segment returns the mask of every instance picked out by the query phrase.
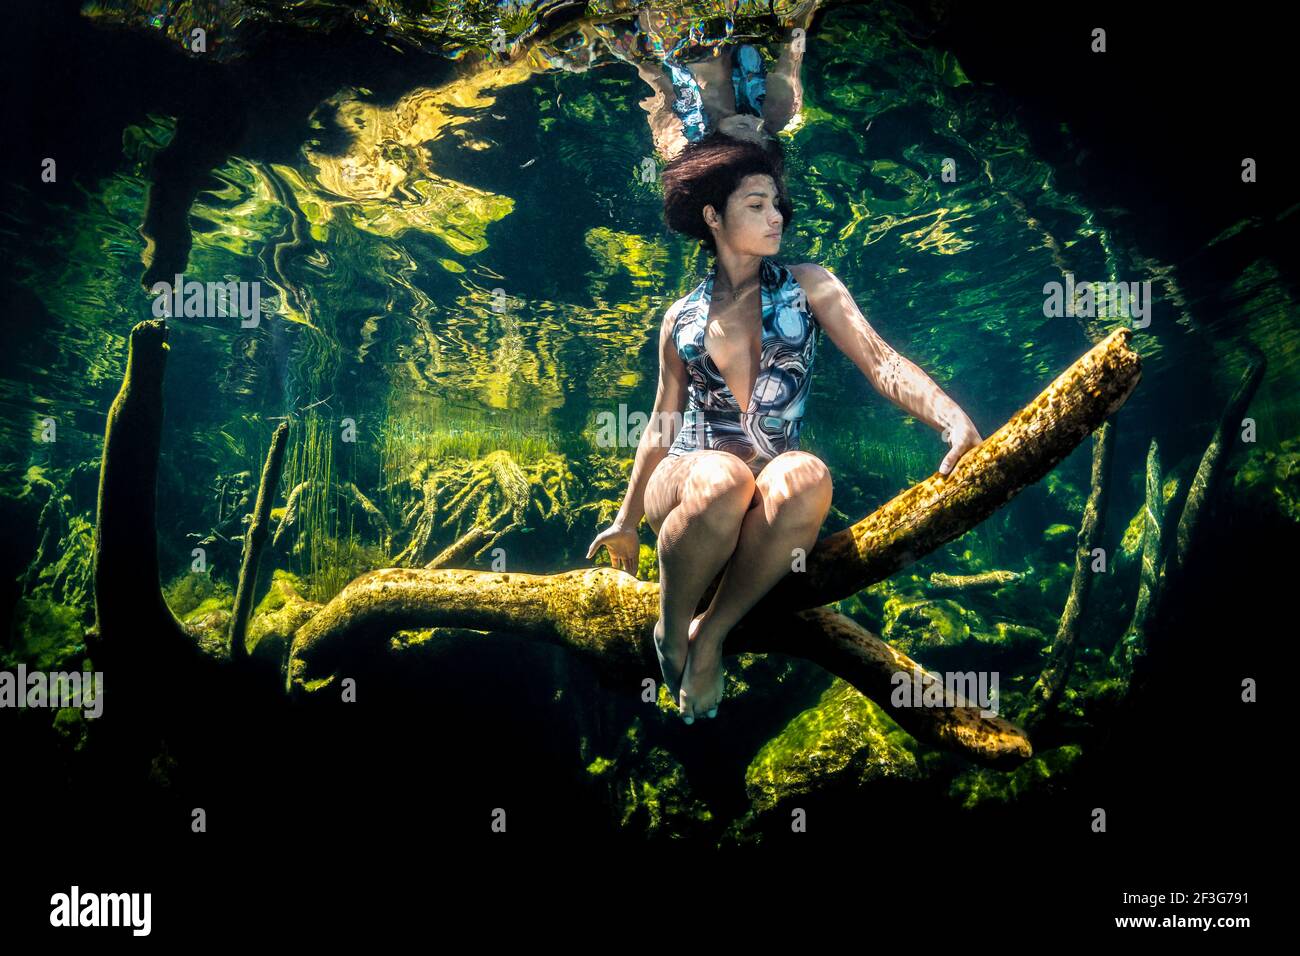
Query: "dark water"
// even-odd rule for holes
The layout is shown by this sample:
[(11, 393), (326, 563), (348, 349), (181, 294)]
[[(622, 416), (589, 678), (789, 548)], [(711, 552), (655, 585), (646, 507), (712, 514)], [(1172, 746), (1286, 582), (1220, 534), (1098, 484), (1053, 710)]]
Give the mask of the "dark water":
[[(1097, 862), (1092, 811), (1107, 807), (1113, 852), (1140, 862), (1144, 847), (1203, 843), (1238, 864), (1265, 824), (1239, 814), (1268, 788), (1258, 761), (1266, 720), (1240, 699), (1243, 679), (1265, 680), (1273, 601), (1297, 527), (1296, 190), (1281, 179), (1264, 108), (1234, 109), (1231, 69), (1173, 84), (1152, 24), (1116, 21), (1104, 70), (1064, 38), (1093, 26), (1082, 14), (1039, 26), (916, 5), (877, 4), (823, 9), (807, 39), (802, 124), (784, 139), (794, 216), (778, 258), (831, 267), (881, 336), (930, 375), (989, 436), (1126, 316), (1045, 316), (1044, 284), (1065, 279), (1150, 282), (1150, 311), (1132, 337), (1143, 379), (1118, 414), (1103, 542), (1115, 572), (1094, 585), (1061, 718), (1034, 738), (1034, 758), (1018, 770), (991, 770), (910, 736), (838, 678), (799, 657), (734, 657), (720, 719), (689, 728), (586, 660), (517, 634), (445, 635), (441, 653), (354, 665), (378, 689), (360, 713), (263, 705), (175, 739), (148, 722), (133, 765), (74, 713), (2, 714), (19, 761), (7, 824), (44, 836), (104, 827), (120, 805), (146, 845), (169, 853), (199, 805), (233, 841), (289, 830), (311, 850), (336, 839), (424, 848), (485, 831), (489, 808), (509, 807), (510, 839), (523, 843), (789, 847), (791, 801), (811, 813), (808, 842), (867, 845), (883, 819), (900, 820), (951, 845), (972, 841), (1032, 889), (1035, 854)], [(483, 66), (492, 7), (403, 10), (392, 24), (372, 8), (246, 3), (208, 12), (188, 4), (164, 21), (143, 5), (96, 3), (16, 12), (6, 42), (15, 146), (6, 157), (3, 215), (5, 347), (0, 358), (0, 491), (5, 523), (5, 665), (75, 670), (93, 664), (81, 632), (95, 620), (91, 555), (106, 414), (122, 382), (130, 327), (155, 315), (154, 279), (259, 283), (263, 316), (251, 329), (230, 315), (170, 317), (157, 522), (161, 583), (178, 618), (231, 610), (243, 528), (275, 425), (291, 423), (277, 510), (298, 487), (298, 520), (265, 552), (258, 604), (280, 577), (320, 604), (371, 568), (422, 566), (477, 521), (496, 520), (506, 570), (547, 574), (588, 566), (587, 546), (621, 503), (634, 448), (600, 448), (599, 417), (650, 410), (656, 386), (656, 334), (665, 309), (702, 277), (706, 259), (662, 224), (659, 188), (637, 174), (652, 149), (635, 72), (599, 52), (588, 69)], [(930, 668), (998, 670), (1004, 716), (1016, 721), (1049, 654), (1069, 588), (1092, 451), (1090, 441), (973, 530), (838, 608)], [(1188, 570), (1157, 623), (1178, 638), (1144, 697), (1116, 711), (1108, 655), (1134, 611), (1147, 447), (1155, 440), (1176, 511), (1231, 394), (1255, 355), (1268, 362), (1249, 409), (1254, 441), (1234, 422)], [(824, 534), (857, 521), (935, 471), (947, 448), (935, 433), (885, 400), (851, 361), (823, 339), (802, 444), (830, 465), (836, 490)], [(1120, 913), (1118, 893), (1179, 875), (1133, 864), (1076, 906), (1099, 924)], [(997, 590), (938, 596), (928, 575), (1030, 572)], [(529, 33), (543, 53), (583, 51), (559, 4)], [(762, 42), (775, 28), (746, 4), (730, 27)], [(194, 22), (215, 23), (206, 55), (180, 49)], [(156, 209), (179, 203), (145, 252), (151, 187)], [(1209, 869), (1218, 890), (1245, 887), (1252, 870)], [(186, 709), (184, 688), (159, 683), (160, 707)], [(642, 526), (643, 577), (655, 575), (654, 534)], [(1258, 155), (1261, 183), (1241, 184), (1241, 157)], [(1224, 97), (1211, 123), (1198, 93)], [(44, 157), (57, 159), (57, 180), (40, 181)], [(457, 566), (492, 569), (490, 552)], [(192, 574), (196, 546), (210, 567)]]

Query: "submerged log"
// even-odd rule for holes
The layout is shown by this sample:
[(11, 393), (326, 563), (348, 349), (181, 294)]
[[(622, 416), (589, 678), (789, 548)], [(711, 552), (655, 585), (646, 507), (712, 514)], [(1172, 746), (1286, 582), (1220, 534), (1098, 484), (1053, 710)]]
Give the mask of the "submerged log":
[(1053, 715), (1071, 670), (1077, 638), (1093, 579), (1092, 554), (1103, 537), (1116, 423), (1112, 420), (1107, 422), (1094, 434), (1090, 478), (1090, 493), (1084, 508), (1076, 543), (1075, 564), (1070, 589), (1052, 646), (1050, 659), (1029, 693), (1029, 702), (1024, 721), (1031, 730)]
[[(461, 570), (381, 569), (359, 577), (296, 633), (290, 663), (290, 688), (313, 693), (334, 685), (339, 668), (367, 653), (402, 653), (389, 640), (396, 630), (433, 626), (509, 632), (554, 643), (590, 660), (608, 675), (632, 680), (659, 672), (652, 645), (637, 636), (653, 627), (658, 615), (658, 585), (606, 567), (548, 575)], [(919, 740), (959, 752), (989, 766), (1014, 766), (1033, 754), (1025, 734), (1004, 718), (980, 716), (978, 707), (958, 698), (941, 707), (895, 707), (890, 700), (897, 672), (920, 672), (923, 685), (934, 681), (918, 664), (845, 616), (826, 608), (742, 620), (727, 637), (726, 653), (780, 653), (810, 660), (847, 680), (892, 715), (902, 727)]]
[(190, 630), (175, 617), (162, 596), (157, 549), (156, 518), (156, 486), (163, 414), (162, 388), (167, 354), (167, 329), (161, 319), (138, 323), (130, 333), (125, 379), (108, 412), (99, 484), (94, 542), (95, 623), (85, 637), (97, 668), (109, 671), (116, 686), (124, 689), (120, 696), (115, 693), (115, 708), (143, 707), (156, 673), (193, 675), (209, 671), (220, 659), (198, 633)]
[[(896, 706), (893, 695), (901, 680), (915, 678), (928, 694), (936, 681), (941, 687), (944, 682), (851, 619), (826, 607), (789, 614), (774, 627), (764, 626), (762, 630), (769, 635), (780, 634), (780, 643), (800, 648), (798, 653), (846, 680), (887, 712), (900, 726), (919, 741), (960, 753), (987, 766), (1011, 768), (1032, 756), (1032, 746), (1025, 732), (1004, 717), (983, 715), (979, 705), (943, 691), (944, 706)], [(764, 649), (765, 641), (756, 638), (754, 650)]]
[(1125, 632), (1112, 650), (1111, 663), (1126, 678), (1130, 675), (1136, 651), (1145, 634), (1146, 625), (1151, 607), (1151, 599), (1157, 587), (1164, 539), (1165, 509), (1162, 491), (1162, 478), (1157, 441), (1152, 439), (1147, 458), (1139, 588), (1132, 617)]
[(1226, 451), (1230, 438), (1241, 427), (1242, 419), (1262, 380), (1266, 367), (1266, 359), (1257, 352), (1251, 358), (1236, 388), (1226, 404), (1219, 421), (1203, 454), (1178, 518), (1173, 541), (1163, 547), (1166, 552), (1142, 619), (1128, 629), (1119, 662), (1122, 666), (1121, 677), (1127, 684), (1127, 695), (1139, 692), (1149, 678), (1150, 664), (1148, 657), (1166, 652), (1160, 641), (1161, 637), (1150, 630), (1151, 623), (1160, 620), (1171, 591), (1181, 582), (1195, 535), (1208, 502), (1213, 499), (1228, 458)]
[(246, 659), (248, 654), (245, 642), (249, 615), (253, 605), (261, 556), (269, 530), (270, 514), (282, 471), (289, 427), (287, 422), (281, 422), (273, 435), (260, 479), (258, 493), (251, 521), (247, 530), (232, 615), (230, 635), (232, 660), (238, 663)]
[(935, 572), (930, 575), (927, 584), (927, 592), (933, 595), (992, 590), (1026, 579), (1032, 572), (1032, 568), (1024, 573), (1006, 570), (996, 570), (970, 575), (952, 575), (939, 572)]
[[(807, 640), (790, 627), (772, 636), (789, 613), (844, 598), (964, 533), (1027, 485), (1048, 472), (1128, 397), (1140, 377), (1140, 359), (1128, 346), (1129, 330), (1120, 329), (1087, 353), (999, 431), (963, 457), (949, 476), (935, 475), (896, 498), (854, 526), (817, 543), (803, 573), (787, 575), (727, 636), (727, 654), (760, 649), (807, 657)], [(657, 673), (651, 640), (658, 613), (658, 585), (606, 567), (548, 575), (470, 571), (386, 569), (372, 572), (351, 583), (295, 635), (288, 670), (290, 692), (311, 692), (332, 685), (339, 666), (355, 654), (382, 652), (393, 629), (447, 625), (509, 631), (561, 644), (610, 668), (640, 674)], [(875, 678), (854, 685), (867, 694), (879, 686)], [(980, 746), (964, 750), (979, 760)]]
[(1141, 358), (1129, 347), (1130, 331), (1121, 327), (1087, 352), (1001, 428), (963, 456), (947, 477), (937, 473), (902, 493), (861, 521), (818, 542), (808, 557), (807, 572), (786, 575), (750, 613), (781, 607), (800, 609), (843, 599), (885, 578), (973, 528), (1025, 488), (1045, 476), (1125, 402), (1141, 377)]
[[(1128, 397), (1140, 377), (1140, 359), (1128, 346), (1129, 331), (1121, 328), (1078, 360), (1010, 422), (964, 456), (948, 476), (933, 475), (850, 528), (820, 541), (809, 556), (807, 572), (789, 575), (728, 635), (727, 652), (780, 652), (815, 660), (891, 710), (885, 689), (896, 672), (917, 669), (913, 662), (830, 610), (806, 610), (848, 596), (958, 536), (1049, 471)], [(286, 689), (298, 693), (329, 686), (355, 656), (390, 652), (395, 629), (452, 626), (529, 635), (568, 646), (608, 671), (637, 675), (658, 674), (651, 641), (658, 610), (658, 585), (609, 568), (590, 568), (550, 575), (394, 568), (367, 573), (351, 583), (294, 633)], [(96, 541), (97, 611), (105, 644), (131, 646), (140, 657), (151, 647), (196, 655), (195, 643), (167, 608), (159, 589), (154, 512), (162, 407), (161, 384), (166, 348), (164, 323), (151, 320), (135, 327), (126, 380), (109, 418)], [(978, 718), (957, 707), (908, 709), (897, 718), (914, 735), (996, 767), (1023, 761), (1032, 752), (1025, 734), (999, 718)]]

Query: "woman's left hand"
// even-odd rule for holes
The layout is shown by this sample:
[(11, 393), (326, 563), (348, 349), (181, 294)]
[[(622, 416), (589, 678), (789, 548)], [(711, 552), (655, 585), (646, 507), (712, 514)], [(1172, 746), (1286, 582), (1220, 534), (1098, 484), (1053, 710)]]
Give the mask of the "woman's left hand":
[(982, 440), (974, 424), (968, 416), (963, 415), (961, 419), (953, 425), (944, 429), (943, 438), (951, 444), (951, 449), (940, 464), (939, 473), (946, 476), (950, 473), (955, 465), (966, 452), (980, 444)]

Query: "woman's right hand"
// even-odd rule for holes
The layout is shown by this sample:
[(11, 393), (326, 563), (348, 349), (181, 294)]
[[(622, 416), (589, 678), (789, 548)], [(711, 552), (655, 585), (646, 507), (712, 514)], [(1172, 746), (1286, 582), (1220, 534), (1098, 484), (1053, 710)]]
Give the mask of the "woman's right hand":
[(626, 571), (635, 577), (639, 566), (640, 541), (636, 530), (615, 522), (598, 534), (591, 544), (586, 556), (590, 560), (602, 545), (609, 551), (612, 567)]

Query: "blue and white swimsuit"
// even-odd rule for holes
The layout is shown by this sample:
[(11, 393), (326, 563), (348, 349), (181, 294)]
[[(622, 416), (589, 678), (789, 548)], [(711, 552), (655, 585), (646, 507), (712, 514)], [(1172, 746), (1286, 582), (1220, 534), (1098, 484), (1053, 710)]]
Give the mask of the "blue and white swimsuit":
[(759, 368), (749, 406), (743, 412), (704, 345), (716, 266), (688, 297), (678, 311), (672, 332), (673, 342), (688, 371), (688, 400), (683, 426), (666, 454), (673, 456), (700, 449), (722, 449), (742, 458), (756, 475), (773, 458), (785, 451), (798, 449), (801, 422), (811, 386), (811, 373), (821, 328), (810, 308), (805, 293), (788, 268), (765, 256), (760, 265), (762, 328)]
[[(766, 68), (763, 56), (757, 48), (749, 44), (744, 44), (734, 49), (732, 59), (732, 80), (736, 112), (762, 117), (766, 88)], [(698, 83), (689, 67), (677, 60), (675, 50), (663, 62), (672, 80), (676, 96), (671, 106), (682, 122), (684, 137), (691, 142), (698, 141), (708, 134), (708, 121), (703, 109), (703, 98)]]

